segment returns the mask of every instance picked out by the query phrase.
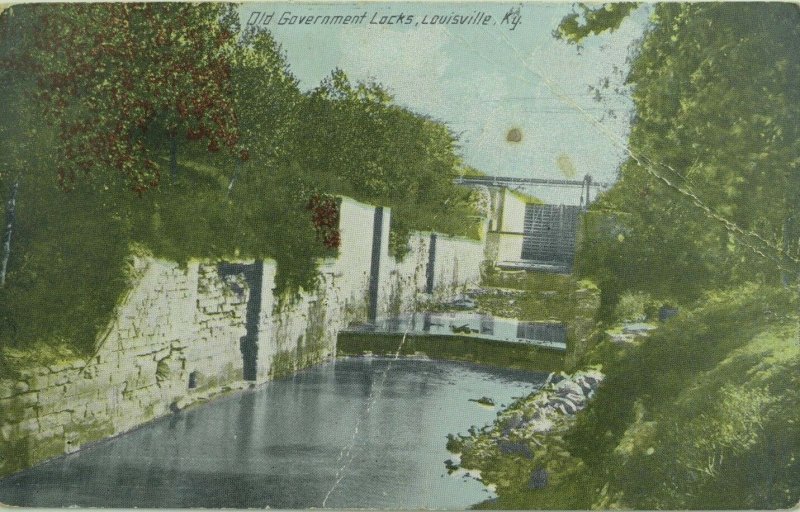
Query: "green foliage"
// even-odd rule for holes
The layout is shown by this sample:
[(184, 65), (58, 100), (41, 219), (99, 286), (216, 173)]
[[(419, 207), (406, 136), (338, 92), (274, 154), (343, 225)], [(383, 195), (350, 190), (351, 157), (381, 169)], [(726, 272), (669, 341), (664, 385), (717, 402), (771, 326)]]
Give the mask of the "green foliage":
[[(789, 440), (800, 435), (800, 424), (795, 423), (797, 394), (790, 384), (800, 363), (800, 348), (797, 344), (796, 296), (787, 290), (750, 286), (708, 296), (703, 306), (673, 319), (639, 345), (605, 362), (607, 378), (596, 396), (567, 437), (569, 450), (588, 465), (587, 471), (598, 471), (611, 484), (610, 501), (593, 504), (600, 507), (625, 506), (636, 508), (771, 508), (790, 506), (800, 496), (800, 482), (791, 472), (800, 453), (800, 445)], [(776, 442), (789, 452), (761, 452), (765, 445)], [(737, 466), (748, 460), (756, 462), (748, 469)]]
[[(722, 293), (708, 294), (703, 305), (664, 324), (640, 345), (606, 351), (602, 366), (606, 377), (596, 396), (574, 421), (565, 418), (563, 438), (560, 429), (532, 440), (530, 433), (505, 429), (525, 398), (502, 413), (492, 431), (468, 438), (450, 439), (448, 445), (462, 452), (462, 465), (480, 470), (483, 480), (496, 484), (500, 501), (482, 504), (479, 508), (524, 509), (770, 509), (792, 507), (800, 497), (800, 386), (800, 351), (796, 293), (780, 288), (748, 285)], [(542, 467), (548, 472), (548, 486), (535, 490), (528, 487), (531, 472)], [(500, 443), (527, 444), (532, 457), (500, 452)], [(532, 415), (521, 410), (523, 419)]]
[(59, 133), (53, 148), (58, 154), (58, 173), (61, 185), (68, 189), (79, 179), (93, 182), (100, 187), (124, 185), (139, 193), (158, 186), (161, 176), (147, 141), (148, 131), (155, 130), (174, 138), (179, 130), (187, 132), (187, 136), (206, 140), (210, 151), (235, 147), (238, 141), (237, 122), (230, 96), (230, 57), (237, 49), (235, 35), (238, 30), (236, 14), (231, 5), (210, 3), (199, 5), (174, 3), (71, 4), (58, 6), (21, 5), (11, 8), (1, 20), (7, 32), (13, 32), (12, 48), (4, 55), (6, 63), (15, 73), (25, 75), (35, 85), (30, 91), (45, 114), (47, 120)]
[(636, 290), (680, 302), (691, 302), (702, 296), (704, 290), (749, 280), (777, 283), (782, 271), (796, 275), (798, 250), (796, 224), (800, 192), (800, 83), (800, 9), (792, 4), (657, 4), (651, 24), (633, 61), (628, 81), (632, 88), (636, 112), (628, 145), (635, 156), (622, 165), (620, 181), (592, 206), (575, 266), (580, 274), (594, 277), (603, 290), (607, 313), (624, 290)]
[(295, 138), (302, 147), (295, 156), (301, 171), (297, 175), (307, 189), (315, 188), (392, 208), (392, 227), (396, 234), (395, 248), (402, 249), (402, 241), (410, 230), (436, 231), (476, 238), (479, 234), (473, 192), (469, 189), (455, 186), (452, 182), (462, 172), (461, 161), (456, 152), (456, 139), (445, 125), (392, 104), (390, 95), (377, 83), (351, 84), (342, 70), (335, 70), (321, 85), (310, 93), (300, 109)]
[(631, 322), (642, 321), (654, 318), (657, 308), (657, 303), (649, 294), (642, 292), (635, 293), (627, 292), (621, 296), (619, 301), (614, 310), (614, 317), (616, 321), (629, 321)]
[(607, 31), (612, 32), (617, 29), (624, 20), (640, 4), (635, 2), (617, 2), (602, 4), (598, 7), (580, 3), (576, 5), (580, 12), (574, 12), (564, 17), (554, 32), (554, 37), (565, 40), (572, 44), (580, 44), (587, 36), (600, 34)]

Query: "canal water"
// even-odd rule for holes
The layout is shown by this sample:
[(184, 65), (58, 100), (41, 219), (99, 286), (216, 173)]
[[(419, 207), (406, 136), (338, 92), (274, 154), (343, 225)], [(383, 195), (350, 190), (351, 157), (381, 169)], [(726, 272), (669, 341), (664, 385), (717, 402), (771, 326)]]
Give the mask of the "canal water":
[[(493, 496), (481, 483), (472, 478), (447, 474), (444, 461), (452, 456), (445, 449), (446, 435), (492, 423), (500, 406), (541, 386), (546, 374), (498, 370), (469, 364), (415, 359), (352, 358), (307, 370), (297, 375), (162, 418), (136, 430), (0, 480), (0, 504), (46, 507), (84, 506), (101, 507), (250, 507), (293, 508), (320, 507), (338, 508), (464, 508)], [(469, 400), (489, 396), (497, 405), (493, 408)]]
[(560, 322), (542, 322), (522, 321), (512, 318), (507, 318), (467, 311), (452, 311), (450, 312), (416, 312), (380, 319), (373, 324), (357, 325), (348, 329), (349, 332), (383, 334), (421, 334), (437, 336), (474, 336), (484, 340), (488, 340), (544, 346), (566, 351), (566, 326)]

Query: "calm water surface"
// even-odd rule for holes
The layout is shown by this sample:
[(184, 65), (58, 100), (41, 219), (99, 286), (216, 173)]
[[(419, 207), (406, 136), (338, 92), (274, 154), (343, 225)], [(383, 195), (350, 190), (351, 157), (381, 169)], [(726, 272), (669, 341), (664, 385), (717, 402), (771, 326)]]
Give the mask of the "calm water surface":
[(463, 508), (493, 496), (473, 478), (448, 475), (443, 461), (452, 456), (445, 450), (446, 435), (491, 423), (498, 409), (471, 402), (468, 398), (492, 397), (498, 406), (539, 387), (546, 375), (493, 369), (473, 365), (436, 361), (400, 359), (352, 358), (318, 368), (158, 420), (121, 437), (109, 440), (0, 480), (0, 502), (12, 505), (51, 507), (78, 506), (126, 507), (250, 507), (295, 508), (323, 506), (334, 508)]

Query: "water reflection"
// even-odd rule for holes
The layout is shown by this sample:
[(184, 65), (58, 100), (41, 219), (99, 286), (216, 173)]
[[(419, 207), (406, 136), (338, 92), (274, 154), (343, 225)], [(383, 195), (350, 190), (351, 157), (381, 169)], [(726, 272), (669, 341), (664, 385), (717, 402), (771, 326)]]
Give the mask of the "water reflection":
[(378, 320), (373, 324), (350, 327), (349, 331), (399, 334), (400, 333), (439, 335), (457, 335), (476, 336), (482, 339), (516, 343), (536, 344), (566, 350), (566, 326), (559, 322), (532, 322), (471, 312), (418, 312)]

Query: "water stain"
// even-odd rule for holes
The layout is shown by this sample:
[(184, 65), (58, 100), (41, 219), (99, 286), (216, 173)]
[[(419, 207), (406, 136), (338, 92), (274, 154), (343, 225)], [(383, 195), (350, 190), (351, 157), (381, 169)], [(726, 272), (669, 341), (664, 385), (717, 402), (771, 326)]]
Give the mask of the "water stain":
[(509, 130), (506, 135), (506, 141), (512, 143), (517, 143), (521, 142), (523, 137), (522, 132), (519, 128), (514, 127)]

